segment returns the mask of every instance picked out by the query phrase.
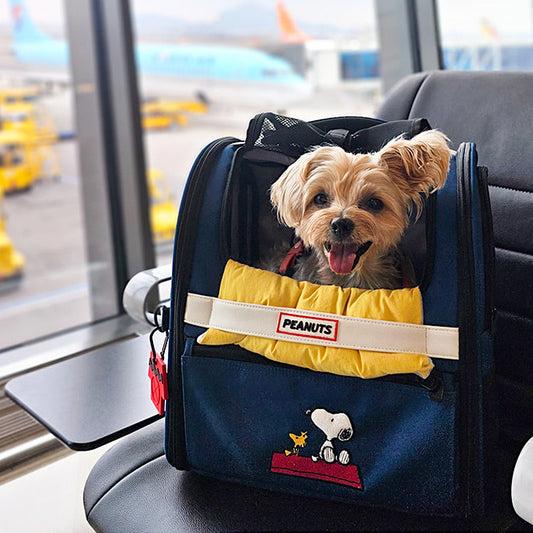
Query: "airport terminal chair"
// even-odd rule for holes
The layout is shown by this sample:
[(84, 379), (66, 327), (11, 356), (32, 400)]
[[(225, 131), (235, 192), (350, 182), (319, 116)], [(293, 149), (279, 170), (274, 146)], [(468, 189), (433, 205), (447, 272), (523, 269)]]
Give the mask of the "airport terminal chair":
[[(533, 530), (513, 512), (510, 499), (511, 470), (521, 447), (533, 433), (533, 375), (528, 370), (533, 328), (533, 155), (529, 146), (533, 136), (532, 73), (439, 72), (414, 74), (401, 82), (391, 91), (376, 115), (387, 120), (424, 117), (455, 141), (474, 139), (477, 143), (481, 164), (488, 167), (495, 231), (496, 257), (496, 277), (495, 356), (501, 418), (500, 425), (500, 464), (509, 464), (507, 474), (494, 478), (494, 485), (503, 501), (489, 501), (487, 519), (469, 525), (470, 530), (516, 531)], [(98, 532), (242, 531), (460, 530), (464, 530), (466, 524), (428, 517), (424, 518), (253, 489), (176, 470), (167, 463), (163, 447), (163, 421), (161, 420), (127, 437), (105, 454), (94, 467), (86, 483), (84, 501), (88, 522)]]

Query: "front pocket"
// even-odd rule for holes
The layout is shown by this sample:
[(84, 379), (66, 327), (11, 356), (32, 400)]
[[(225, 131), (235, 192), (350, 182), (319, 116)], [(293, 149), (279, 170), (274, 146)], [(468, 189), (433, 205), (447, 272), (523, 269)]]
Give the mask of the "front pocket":
[(421, 388), (392, 382), (343, 377), (283, 366), (267, 365), (253, 362), (187, 355), (182, 358), (187, 452), (190, 469), (225, 479), (270, 489), (413, 512), (452, 515), (455, 507), (455, 453), (456, 449), (455, 426), (456, 395), (447, 385), (441, 402), (431, 400), (427, 391)]

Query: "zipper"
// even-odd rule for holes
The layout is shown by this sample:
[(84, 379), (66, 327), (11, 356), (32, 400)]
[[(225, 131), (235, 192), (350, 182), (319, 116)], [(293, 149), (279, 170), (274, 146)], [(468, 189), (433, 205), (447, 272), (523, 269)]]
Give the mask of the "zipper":
[[(294, 369), (299, 368), (292, 365), (270, 360), (260, 355), (235, 345), (225, 345), (217, 346), (217, 350), (213, 350), (211, 346), (207, 346), (201, 345), (195, 342), (192, 348), (191, 355), (196, 357), (211, 358), (239, 361), (254, 364), (258, 364), (271, 367), (277, 367), (289, 369)], [(428, 391), (429, 398), (433, 401), (440, 403), (443, 399), (444, 395), (444, 381), (441, 372), (434, 367), (428, 377), (424, 378), (414, 374), (399, 374), (386, 376), (372, 379), (375, 381), (380, 381), (421, 388)], [(351, 378), (354, 379), (363, 379), (361, 378)]]
[(495, 312), (494, 292), (495, 260), (495, 250), (493, 224), (488, 184), (488, 171), (487, 167), (479, 167), (478, 172), (478, 187), (480, 199), (481, 211), (481, 221), (483, 237), (484, 273), (484, 290), (485, 294), (484, 303), (484, 330), (492, 334), (493, 333)]
[[(227, 146), (240, 141), (235, 137), (223, 137), (207, 145), (198, 157), (191, 171), (178, 218), (178, 224), (174, 248), (173, 267), (173, 275), (176, 282), (172, 290), (173, 314), (173, 331), (178, 333), (175, 346), (178, 350), (173, 353), (179, 354), (183, 351), (185, 342), (183, 332), (179, 326), (183, 323), (182, 319), (184, 315), (187, 291), (192, 269), (194, 247), (205, 188), (213, 163), (217, 161), (220, 154)], [(181, 225), (179, 221), (187, 221)]]
[(424, 262), (424, 268), (421, 280), (419, 286), (423, 295), (427, 289), (432, 279), (435, 261), (436, 233), (436, 209), (437, 195), (433, 194), (428, 197), (425, 206), (425, 240), (426, 246)]
[(481, 493), (479, 435), (479, 420), (480, 415), (478, 359), (475, 338), (476, 327), (475, 302), (475, 282), (473, 270), (472, 212), (471, 167), (471, 160), (475, 155), (472, 144), (462, 143), (457, 152), (457, 186), (458, 258), (458, 321), (460, 330), (459, 345), (460, 349), (459, 372), (459, 437), (460, 447), (458, 471), (460, 482), (460, 488), (463, 492), (464, 513), (465, 517), (480, 513), (483, 507), (483, 494)]
[(224, 149), (239, 140), (233, 137), (223, 137), (207, 145), (198, 156), (191, 170), (180, 208), (174, 246), (173, 267), (173, 283), (171, 291), (171, 327), (168, 376), (169, 398), (167, 402), (166, 431), (166, 449), (169, 462), (179, 469), (187, 469), (187, 458), (184, 429), (184, 407), (183, 403), (181, 367), (179, 360), (185, 346), (183, 319), (194, 254), (194, 243), (196, 238), (204, 192), (213, 164), (217, 162), (220, 155)]
[(429, 376), (419, 384), (424, 388), (428, 390), (430, 399), (438, 403), (442, 402), (444, 395), (444, 384), (443, 379), (441, 373), (437, 369), (433, 369)]
[(241, 159), (240, 154), (244, 148), (240, 147), (235, 152), (224, 190), (222, 199), (221, 214), (221, 221), (219, 229), (219, 247), (221, 256), (224, 262), (233, 257), (232, 240), (231, 241), (232, 229), (232, 195), (236, 185), (240, 180), (240, 165), (236, 165), (236, 161)]
[(422, 388), (428, 391), (428, 395), (431, 400), (438, 403), (442, 402), (444, 395), (444, 381), (441, 373), (438, 369), (434, 368), (426, 378), (423, 378), (415, 374), (399, 374), (376, 378), (377, 381), (384, 381)]

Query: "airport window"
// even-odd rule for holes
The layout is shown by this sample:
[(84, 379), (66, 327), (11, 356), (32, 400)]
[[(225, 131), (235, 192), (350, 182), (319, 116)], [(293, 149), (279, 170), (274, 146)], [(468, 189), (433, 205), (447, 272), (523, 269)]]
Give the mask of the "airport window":
[[(242, 138), (251, 117), (259, 111), (272, 110), (305, 119), (348, 114), (371, 115), (380, 95), (373, 1), (361, 0), (348, 7), (342, 1), (333, 2), (327, 17), (299, 2), (239, 3), (229, 1), (182, 6), (171, 2), (135, 0), (132, 4), (137, 41), (134, 48), (143, 99), (141, 109), (147, 163), (146, 178), (150, 199), (149, 210), (158, 263), (170, 262), (173, 230), (180, 198), (189, 170), (199, 150), (215, 137), (231, 134)], [(103, 228), (83, 217), (92, 198), (84, 198), (88, 175), (82, 176), (78, 161), (88, 150), (81, 145), (72, 107), (73, 96), (91, 90), (90, 83), (73, 89), (68, 59), (69, 46), (61, 0), (11, 0), (4, 13), (6, 23), (3, 77), (8, 88), (2, 107), (3, 129), (14, 128), (22, 135), (15, 159), (5, 147), (4, 159), (22, 160), (26, 182), (19, 184), (6, 183), (7, 195), (4, 204), (3, 232), (9, 237), (8, 264), (0, 282), (0, 326), (10, 334), (0, 337), (0, 350), (104, 317), (106, 312), (94, 312), (94, 303), (117, 296), (104, 288), (96, 289), (91, 280), (101, 271), (112, 271), (111, 257), (101, 257), (96, 261), (88, 255)], [(31, 128), (39, 128), (39, 147), (29, 141)], [(237, 16), (249, 22), (238, 25), (232, 23)], [(3, 175), (14, 174), (7, 167)], [(357, 67), (370, 62), (370, 68)], [(4, 136), (4, 144), (13, 141)]]
[(285, 0), (280, 2), (253, 0), (248, 1), (224, 0), (217, 2), (202, 0), (192, 3), (157, 0), (132, 0), (131, 4), (142, 107), (145, 153), (151, 201), (152, 225), (157, 262), (163, 264), (171, 261), (173, 227), (184, 186), (190, 169), (199, 151), (212, 140), (227, 135), (243, 138), (250, 119), (259, 112), (274, 111), (305, 120), (344, 115), (372, 115), (379, 102), (381, 91), (378, 67), (377, 35), (373, 0), (360, 0), (348, 3), (340, 0), (329, 1), (327, 11), (320, 1)]
[(443, 60), (444, 68), (452, 70), (504, 70), (527, 71), (533, 70), (533, 5), (530, 0), (509, 0), (502, 2), (495, 0), (439, 0), (438, 7)]
[[(348, 5), (340, 0), (332, 1), (327, 12), (299, 1), (271, 2), (198, 2), (193, 5), (159, 0), (132, 0), (131, 9), (136, 40), (135, 51), (142, 103), (140, 107), (146, 163), (146, 185), (150, 195), (151, 230), (158, 264), (170, 262), (175, 219), (187, 175), (199, 151), (212, 139), (227, 135), (244, 136), (248, 122), (257, 112), (272, 110), (307, 120), (336, 115), (371, 115), (380, 101), (376, 28), (373, 0), (361, 0)], [(84, 137), (81, 125), (95, 116), (76, 116), (73, 100), (96, 89), (89, 83), (73, 87), (69, 55), (71, 51), (66, 12), (75, 12), (77, 3), (58, 0), (8, 0), (0, 11), (3, 53), (0, 57), (1, 160), (0, 189), (0, 351), (116, 314), (118, 295), (93, 280), (102, 276), (113, 277), (115, 249), (99, 250), (98, 261), (94, 257), (95, 242), (113, 243), (111, 232), (121, 229), (108, 227), (93, 212), (109, 185), (82, 171), (80, 161), (93, 147), (94, 138)], [(89, 196), (99, 187), (97, 201)], [(247, 23), (234, 25), (235, 16)]]

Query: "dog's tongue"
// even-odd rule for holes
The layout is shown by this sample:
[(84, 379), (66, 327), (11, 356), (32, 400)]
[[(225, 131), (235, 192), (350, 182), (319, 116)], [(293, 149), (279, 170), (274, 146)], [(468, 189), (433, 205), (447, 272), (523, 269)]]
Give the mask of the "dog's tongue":
[(331, 245), (331, 249), (329, 255), (329, 264), (331, 269), (338, 274), (348, 274), (352, 271), (358, 248), (355, 244), (344, 244), (336, 243)]

